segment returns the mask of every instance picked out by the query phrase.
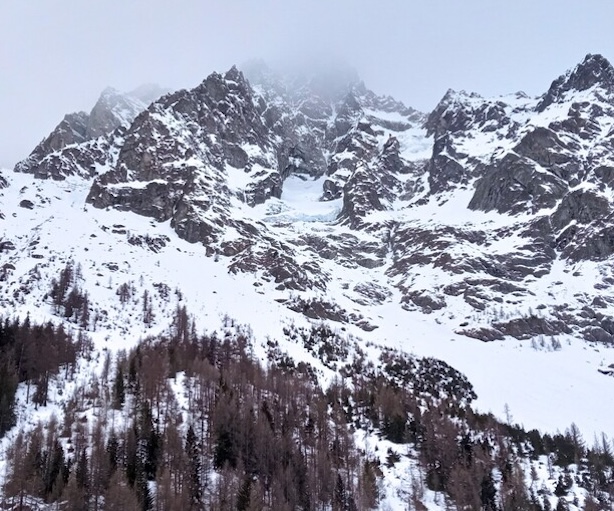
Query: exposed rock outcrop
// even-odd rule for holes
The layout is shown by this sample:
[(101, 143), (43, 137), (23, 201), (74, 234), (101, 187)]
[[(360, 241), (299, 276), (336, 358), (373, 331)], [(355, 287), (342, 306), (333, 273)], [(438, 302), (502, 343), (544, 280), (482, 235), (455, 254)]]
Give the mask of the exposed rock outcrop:
[(38, 178), (62, 179), (71, 175), (80, 175), (89, 179), (113, 163), (119, 140), (125, 129), (146, 106), (150, 102), (160, 96), (165, 91), (157, 86), (150, 85), (124, 95), (111, 88), (105, 89), (89, 114), (84, 112), (67, 114), (51, 134), (41, 141), (27, 158), (15, 166), (15, 172), (31, 173)]
[[(350, 71), (344, 68), (318, 75), (281, 77), (262, 65), (252, 66), (247, 77), (235, 67), (223, 74), (213, 73), (195, 88), (167, 94), (132, 115), (131, 100), (107, 89), (90, 114), (71, 114), (15, 169), (42, 178), (62, 179), (73, 174), (93, 180), (86, 202), (97, 208), (127, 211), (169, 224), (179, 237), (202, 246), (206, 253), (222, 259), (232, 273), (254, 274), (256, 289), (268, 282), (281, 296), (280, 300), (311, 318), (323, 318), (376, 328), (376, 323), (350, 307), (376, 307), (393, 300), (409, 313), (422, 312), (438, 319), (462, 316), (457, 332), (483, 340), (558, 335), (574, 332), (596, 342), (609, 342), (611, 334), (604, 319), (614, 304), (601, 291), (614, 284), (607, 262), (614, 254), (614, 69), (603, 57), (589, 55), (582, 64), (555, 81), (543, 97), (533, 98), (521, 93), (491, 99), (463, 92), (448, 91), (428, 117), (391, 98), (374, 94)], [(568, 295), (562, 291), (560, 273), (581, 277), (583, 264), (597, 264), (595, 287)], [(342, 307), (325, 298), (310, 298), (309, 293), (327, 294), (334, 288), (345, 300)], [(133, 235), (134, 244), (161, 251), (167, 243), (152, 245)], [(587, 317), (586, 306), (598, 308), (604, 318)], [(36, 209), (39, 198), (23, 196)], [(537, 304), (542, 315), (526, 311)]]

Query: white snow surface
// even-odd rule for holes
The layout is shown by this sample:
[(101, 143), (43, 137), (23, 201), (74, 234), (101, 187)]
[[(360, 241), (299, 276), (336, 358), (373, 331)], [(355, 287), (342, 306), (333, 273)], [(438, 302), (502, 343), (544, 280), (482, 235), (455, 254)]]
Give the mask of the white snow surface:
[[(71, 258), (82, 266), (83, 282), (98, 317), (96, 328), (90, 334), (99, 349), (116, 350), (129, 347), (143, 337), (163, 331), (169, 324), (176, 305), (185, 304), (201, 330), (219, 330), (226, 315), (251, 328), (258, 343), (265, 344), (267, 337), (283, 340), (282, 327), (289, 324), (308, 325), (310, 321), (275, 301), (287, 297), (287, 291), (276, 290), (273, 283), (262, 282), (255, 288), (255, 275), (228, 273), (224, 258), (206, 257), (204, 247), (180, 240), (167, 223), (161, 224), (128, 212), (98, 210), (84, 203), (89, 184), (78, 177), (59, 182), (35, 180), (30, 176), (4, 172), (11, 184), (0, 192), (1, 240), (11, 240), (17, 249), (0, 254), (0, 264), (12, 263), (16, 268), (0, 290), (0, 305), (7, 314), (31, 317), (34, 322), (56, 321), (46, 295), (50, 282)], [(496, 308), (479, 313), (467, 308), (460, 298), (449, 301), (447, 308), (429, 315), (399, 308), (400, 296), (382, 269), (349, 268), (327, 260), (322, 269), (332, 276), (326, 296), (341, 306), (361, 313), (379, 328), (369, 333), (351, 324), (343, 327), (355, 337), (420, 355), (440, 358), (467, 375), (478, 395), (477, 408), (503, 418), (506, 404), (517, 423), (546, 432), (564, 431), (574, 421), (588, 439), (602, 432), (613, 435), (614, 412), (608, 404), (614, 394), (614, 379), (598, 372), (599, 368), (614, 362), (614, 352), (602, 346), (593, 346), (572, 337), (560, 336), (561, 349), (553, 351), (547, 338), (544, 348), (531, 341), (508, 340), (485, 343), (454, 333), (460, 323), (471, 313), (476, 323), (498, 312)], [(288, 224), (276, 231), (281, 236), (299, 232), (337, 233), (346, 230), (329, 222), (341, 205), (337, 202), (318, 202), (320, 183), (294, 176), (288, 180), (281, 199), (270, 201), (253, 211), (267, 222)], [(568, 301), (588, 289), (601, 269), (596, 263), (577, 265), (583, 276), (572, 277), (563, 262), (555, 264), (552, 273), (535, 283), (533, 300), (516, 306), (535, 310), (547, 294), (557, 293), (556, 300)], [(371, 283), (390, 290), (389, 298), (382, 304), (357, 305), (349, 290), (359, 283)], [(171, 240), (159, 253), (128, 243), (127, 238), (134, 235), (154, 237), (165, 236)], [(146, 289), (153, 298), (155, 321), (149, 328), (142, 324), (139, 299)], [(412, 277), (417, 285), (451, 278), (436, 268), (423, 267)], [(131, 283), (137, 288), (133, 300), (122, 308), (115, 293), (122, 283)], [(303, 348), (283, 341), (281, 346), (298, 360), (307, 356)], [(498, 223), (487, 214), (468, 213), (464, 222)], [(154, 284), (165, 283), (171, 290), (170, 297), (162, 297)], [(416, 218), (429, 223), (429, 203)], [(36, 204), (32, 211), (18, 206), (24, 198)], [(455, 207), (457, 222), (462, 217)], [(262, 356), (264, 348), (255, 347)]]
[(307, 176), (291, 175), (284, 182), (283, 192), (280, 199), (273, 198), (265, 203), (254, 208), (254, 217), (273, 224), (281, 224), (307, 222), (332, 222), (337, 218), (342, 206), (342, 198), (330, 201), (320, 201), (322, 194), (322, 186), (326, 178), (313, 179)]
[[(129, 348), (145, 336), (163, 332), (171, 322), (176, 306), (185, 305), (203, 331), (221, 330), (231, 317), (251, 330), (256, 340), (255, 355), (264, 357), (267, 338), (279, 339), (281, 348), (296, 360), (307, 360), (317, 367), (323, 386), (333, 377), (312, 355), (283, 336), (284, 325), (308, 326), (312, 321), (275, 301), (288, 298), (288, 292), (275, 289), (274, 283), (260, 280), (259, 275), (227, 273), (226, 257), (207, 257), (203, 246), (180, 240), (167, 222), (162, 224), (129, 212), (98, 210), (84, 203), (90, 183), (77, 177), (58, 182), (37, 180), (28, 175), (4, 172), (11, 186), (0, 191), (0, 240), (11, 240), (17, 249), (0, 254), (0, 267), (9, 262), (16, 267), (0, 288), (0, 309), (37, 322), (58, 321), (46, 297), (50, 282), (70, 259), (81, 265), (83, 280), (98, 322), (89, 333), (98, 351), (90, 364), (82, 362), (75, 380), (68, 385), (59, 379), (54, 382), (49, 406), (36, 409), (20, 400), (19, 417), (21, 427), (30, 428), (54, 415), (61, 415), (61, 403), (71, 395), (71, 389), (87, 383), (99, 372), (105, 352)], [(331, 276), (326, 293), (314, 290), (302, 294), (328, 299), (362, 315), (379, 328), (368, 333), (351, 324), (343, 325), (346, 334), (377, 345), (394, 347), (413, 354), (440, 358), (467, 375), (477, 394), (476, 408), (506, 420), (510, 412), (514, 422), (546, 432), (564, 431), (574, 422), (588, 440), (603, 432), (613, 437), (614, 412), (608, 404), (614, 394), (614, 379), (597, 372), (614, 361), (614, 351), (563, 335), (558, 338), (562, 348), (554, 350), (547, 338), (543, 343), (511, 339), (486, 343), (454, 333), (467, 316), (477, 324), (488, 321), (497, 311), (496, 306), (481, 313), (471, 310), (460, 297), (451, 297), (446, 308), (429, 315), (400, 308), (400, 294), (383, 268), (348, 267), (331, 260), (321, 260), (322, 271)], [(371, 234), (350, 230), (333, 222), (341, 207), (341, 200), (321, 202), (322, 180), (293, 175), (285, 180), (283, 195), (254, 208), (243, 207), (242, 214), (261, 220), (275, 235), (291, 243), (302, 233), (327, 237), (346, 233), (368, 241)], [(480, 226), (486, 230), (512, 225), (523, 218), (467, 211), (470, 192), (461, 190), (442, 203), (433, 199), (421, 206), (376, 213), (383, 218), (428, 226), (453, 225), (459, 229)], [(572, 269), (582, 275), (574, 278), (566, 264), (559, 260), (548, 275), (532, 285), (533, 298), (516, 306), (525, 311), (555, 296), (559, 302), (574, 302), (576, 294), (588, 291), (603, 268), (595, 263), (585, 263)], [(383, 465), (385, 480), (381, 509), (404, 510), (413, 479), (421, 476), (414, 455), (401, 448), (402, 460), (390, 469)], [(436, 268), (420, 267), (406, 277), (419, 289), (450, 280), (451, 276)], [(354, 286), (367, 283), (390, 292), (383, 304), (356, 304)], [(376, 436), (357, 431), (356, 444), (384, 461), (387, 449), (394, 446)], [(167, 237), (170, 241), (158, 252), (128, 243), (130, 236)], [(142, 322), (142, 294), (146, 290), (152, 298), (155, 320), (147, 327)], [(429, 510), (444, 509), (444, 496), (425, 490), (422, 500)], [(130, 282), (137, 291), (124, 307), (118, 301), (117, 288)], [(496, 241), (490, 249), (507, 252), (520, 242), (514, 238)], [(170, 383), (181, 406), (184, 375), (180, 374)], [(0, 444), (0, 455), (11, 443), (11, 433)], [(35, 203), (32, 210), (18, 206), (25, 198)], [(378, 357), (378, 347), (365, 349), (369, 355)], [(159, 283), (168, 285), (169, 296), (160, 292)], [(0, 482), (6, 469), (0, 464)]]

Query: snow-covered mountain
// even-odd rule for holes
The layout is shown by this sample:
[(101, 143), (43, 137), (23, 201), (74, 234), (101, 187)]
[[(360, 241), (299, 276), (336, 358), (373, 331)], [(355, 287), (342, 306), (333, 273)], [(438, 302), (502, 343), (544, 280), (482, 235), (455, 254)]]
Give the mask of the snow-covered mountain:
[(68, 113), (54, 130), (38, 144), (29, 156), (15, 166), (15, 171), (33, 174), (37, 177), (59, 179), (76, 173), (90, 178), (97, 173), (97, 166), (106, 165), (110, 148), (108, 135), (120, 128), (126, 128), (142, 110), (167, 91), (154, 84), (146, 84), (126, 94), (109, 87), (104, 90), (89, 114), (85, 112)]
[[(558, 78), (540, 98), (520, 93), (494, 98), (450, 90), (430, 114), (421, 113), (389, 97), (377, 96), (347, 69), (331, 75), (280, 77), (262, 65), (251, 65), (246, 75), (236, 68), (210, 75), (196, 88), (167, 94), (148, 105), (136, 97), (106, 90), (90, 114), (70, 114), (13, 170), (0, 172), (0, 304), (8, 313), (35, 319), (73, 322), (56, 314), (48, 299), (51, 283), (68, 263), (80, 266), (80, 287), (88, 291), (90, 324), (87, 328), (98, 349), (121, 349), (128, 342), (166, 329), (179, 303), (187, 306), (200, 329), (214, 330), (232, 318), (254, 331), (259, 357), (267, 358), (267, 338), (281, 339), (281, 349), (295, 359), (311, 361), (324, 385), (336, 372), (286, 334), (289, 326), (325, 323), (356, 338), (376, 354), (385, 346), (441, 359), (467, 375), (477, 394), (476, 408), (504, 417), (504, 409), (527, 427), (556, 432), (575, 422), (588, 437), (611, 428), (613, 413), (606, 404), (614, 389), (611, 366), (614, 360), (614, 298), (609, 290), (614, 280), (614, 67), (600, 55), (589, 55), (577, 67)], [(126, 303), (117, 300), (121, 286), (134, 297)]]

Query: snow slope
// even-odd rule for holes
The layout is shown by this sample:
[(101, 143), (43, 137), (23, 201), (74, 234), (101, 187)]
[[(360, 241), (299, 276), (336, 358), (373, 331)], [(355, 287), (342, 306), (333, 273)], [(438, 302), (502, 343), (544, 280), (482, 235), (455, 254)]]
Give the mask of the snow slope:
[[(15, 268), (2, 284), (0, 303), (4, 311), (38, 321), (57, 320), (47, 297), (50, 282), (70, 259), (81, 265), (82, 285), (89, 292), (95, 327), (90, 333), (98, 349), (118, 349), (128, 347), (140, 338), (167, 329), (177, 305), (184, 305), (195, 316), (199, 330), (219, 330), (228, 317), (248, 326), (263, 346), (268, 337), (281, 340), (282, 348), (298, 360), (313, 359), (304, 349), (284, 338), (284, 325), (307, 325), (310, 320), (277, 302), (288, 298), (288, 292), (275, 289), (275, 284), (245, 273), (228, 273), (225, 256), (207, 257), (204, 247), (180, 240), (169, 226), (128, 212), (99, 210), (84, 204), (89, 182), (73, 177), (61, 182), (36, 180), (30, 176), (5, 172), (11, 185), (0, 191), (3, 241), (11, 240), (16, 250), (1, 252), (0, 267), (11, 263)], [(588, 438), (599, 432), (611, 433), (614, 415), (605, 397), (614, 393), (614, 379), (597, 371), (614, 361), (614, 351), (603, 346), (591, 345), (570, 336), (556, 336), (561, 348), (553, 348), (549, 338), (522, 341), (508, 339), (486, 343), (454, 333), (468, 311), (461, 301), (433, 314), (399, 308), (399, 298), (383, 268), (344, 267), (331, 260), (322, 269), (332, 277), (325, 295), (346, 309), (357, 311), (378, 327), (369, 332), (351, 324), (337, 325), (357, 338), (424, 356), (440, 358), (467, 375), (478, 395), (477, 408), (505, 419), (504, 409), (507, 404), (515, 422), (544, 431), (564, 430), (574, 421)], [(332, 235), (346, 229), (328, 221), (338, 204), (318, 202), (313, 182), (294, 177), (282, 197), (260, 206), (259, 213), (267, 224), (281, 222), (286, 226), (277, 231), (289, 237), (315, 231)], [(351, 290), (366, 283), (390, 291), (383, 303), (357, 304)], [(153, 300), (154, 321), (150, 326), (142, 323), (142, 297), (145, 290)], [(134, 286), (133, 298), (123, 306), (117, 298), (117, 288), (128, 282)], [(169, 241), (157, 251), (134, 244), (137, 237)], [(551, 281), (566, 277), (563, 267), (540, 283), (545, 294), (554, 288)], [(575, 290), (559, 285), (559, 299), (569, 299)], [(446, 276), (425, 273), (428, 269), (420, 268), (421, 277), (428, 281)], [(575, 279), (579, 290), (591, 284), (589, 279)], [(34, 203), (33, 210), (18, 206), (25, 199)], [(585, 264), (583, 272), (599, 270)], [(321, 367), (323, 382), (328, 378), (326, 369)], [(542, 298), (536, 293), (534, 306)]]

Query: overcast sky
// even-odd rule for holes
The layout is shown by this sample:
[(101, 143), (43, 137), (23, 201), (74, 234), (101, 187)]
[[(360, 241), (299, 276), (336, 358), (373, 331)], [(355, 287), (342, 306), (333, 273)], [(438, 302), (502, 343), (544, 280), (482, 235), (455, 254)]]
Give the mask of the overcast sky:
[(174, 89), (195, 86), (212, 71), (222, 71), (253, 58), (269, 60), (301, 59), (310, 54), (329, 54), (349, 61), (372, 90), (392, 95), (421, 110), (430, 111), (449, 87), (493, 95), (523, 90), (532, 95), (542, 94), (556, 77), (582, 60), (586, 53), (600, 53), (614, 62), (614, 3), (610, 0), (368, 0), (141, 0), (0, 0), (0, 166), (8, 167), (25, 156), (69, 111), (90, 110), (102, 89), (108, 85), (127, 91), (149, 81)]

